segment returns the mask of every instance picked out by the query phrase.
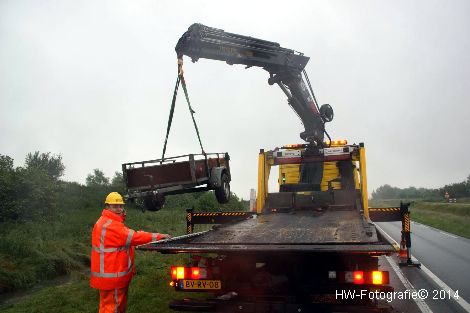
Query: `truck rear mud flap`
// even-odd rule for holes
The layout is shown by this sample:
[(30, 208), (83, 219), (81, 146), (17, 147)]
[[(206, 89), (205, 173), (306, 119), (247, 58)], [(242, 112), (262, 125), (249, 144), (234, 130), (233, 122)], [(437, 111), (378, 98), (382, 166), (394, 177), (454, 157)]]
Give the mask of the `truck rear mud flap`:
[(182, 312), (221, 312), (228, 313), (235, 312), (258, 313), (287, 313), (310, 312), (353, 312), (376, 313), (392, 313), (397, 312), (391, 306), (386, 303), (351, 304), (330, 304), (316, 303), (306, 304), (290, 303), (271, 301), (239, 301), (211, 299), (212, 300), (188, 299), (174, 300), (169, 305), (171, 310)]

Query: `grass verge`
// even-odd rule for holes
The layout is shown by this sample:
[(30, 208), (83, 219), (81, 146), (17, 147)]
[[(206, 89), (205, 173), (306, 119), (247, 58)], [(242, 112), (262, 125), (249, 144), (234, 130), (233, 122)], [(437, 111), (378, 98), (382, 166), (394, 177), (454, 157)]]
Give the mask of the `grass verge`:
[[(454, 234), (470, 239), (470, 228), (467, 226), (470, 225), (470, 203), (459, 202), (457, 203), (429, 202), (426, 201), (414, 200), (410, 208), (411, 214), (411, 220), (437, 228), (445, 231)], [(370, 202), (370, 206), (384, 207), (387, 206), (399, 206), (399, 200), (374, 200)]]
[[(7, 313), (32, 312), (98, 312), (99, 292), (89, 287), (89, 277), (87, 273), (89, 266), (89, 255), (91, 231), (94, 223), (101, 213), (101, 208), (83, 210), (79, 213), (70, 211), (64, 214), (62, 221), (43, 223), (39, 223), (18, 229), (12, 226), (8, 245), (9, 255), (0, 256), (3, 271), (13, 278), (20, 281), (22, 276), (18, 274), (23, 268), (29, 275), (24, 278), (25, 282), (19, 282), (17, 286), (27, 286), (39, 280), (41, 269), (56, 266), (52, 259), (57, 259), (60, 264), (64, 264), (64, 272), (72, 277), (67, 283), (52, 287), (46, 287), (11, 304), (0, 306), (0, 311)], [(168, 305), (170, 299), (187, 297), (189, 294), (177, 293), (168, 286), (169, 280), (169, 269), (171, 265), (186, 263), (183, 255), (163, 255), (159, 253), (136, 251), (136, 263), (137, 273), (131, 284), (129, 293), (128, 312), (169, 312)], [(126, 225), (135, 230), (155, 231), (177, 235), (184, 234), (186, 226), (184, 209), (175, 209), (165, 208), (161, 211), (143, 213), (137, 210), (128, 210)], [(35, 251), (31, 258), (26, 258), (26, 261), (17, 262), (11, 252), (14, 248), (18, 250), (15, 255), (23, 257)], [(10, 268), (3, 268), (3, 264), (9, 263)], [(36, 258), (43, 256), (45, 261)], [(1, 242), (7, 242), (3, 237)], [(198, 294), (191, 294), (192, 298)], [(9, 279), (10, 284), (15, 282)]]
[(445, 231), (454, 234), (470, 239), (470, 228), (468, 227), (470, 224), (470, 204), (454, 203), (433, 203), (423, 202), (421, 203), (416, 203), (411, 209), (411, 219), (420, 223), (428, 225)]

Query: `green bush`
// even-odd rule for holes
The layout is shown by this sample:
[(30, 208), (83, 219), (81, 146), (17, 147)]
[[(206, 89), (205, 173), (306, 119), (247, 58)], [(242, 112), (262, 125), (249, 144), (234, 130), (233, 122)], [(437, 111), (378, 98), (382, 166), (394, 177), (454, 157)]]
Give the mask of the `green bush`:
[(25, 167), (13, 168), (13, 159), (7, 156), (0, 155), (0, 222), (13, 221), (41, 220), (46, 220), (52, 217), (56, 214), (57, 205), (58, 185), (58, 178), (62, 175), (64, 167), (61, 162), (61, 157), (50, 156), (50, 153), (42, 154), (37, 152), (33, 154), (28, 154)]

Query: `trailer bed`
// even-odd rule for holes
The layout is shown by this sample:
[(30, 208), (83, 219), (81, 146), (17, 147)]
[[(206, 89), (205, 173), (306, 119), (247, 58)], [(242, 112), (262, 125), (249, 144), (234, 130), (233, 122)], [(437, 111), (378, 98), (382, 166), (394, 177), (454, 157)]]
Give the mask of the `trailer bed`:
[(329, 209), (322, 212), (318, 212), (310, 210), (258, 215), (242, 221), (218, 226), (211, 230), (195, 236), (187, 236), (166, 241), (150, 243), (139, 247), (140, 249), (174, 253), (191, 252), (265, 251), (276, 251), (293, 252), (297, 251), (326, 252), (345, 252), (387, 254), (395, 251), (392, 243), (379, 233), (373, 224), (367, 223), (359, 212), (355, 210), (339, 210)]
[[(230, 177), (229, 162), (230, 156), (226, 153), (208, 153), (206, 154), (191, 154), (178, 156), (169, 158), (135, 162), (122, 164), (123, 177), (126, 185), (128, 198), (136, 198), (150, 194), (158, 193), (163, 194), (175, 194), (215, 189), (211, 184), (211, 174), (214, 168), (224, 168)], [(207, 183), (207, 188), (200, 188)]]

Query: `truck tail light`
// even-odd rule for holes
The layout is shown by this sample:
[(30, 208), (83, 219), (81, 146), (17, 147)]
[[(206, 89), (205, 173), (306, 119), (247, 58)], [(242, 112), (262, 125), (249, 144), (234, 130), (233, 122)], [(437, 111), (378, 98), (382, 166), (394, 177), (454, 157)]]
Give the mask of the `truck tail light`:
[(383, 276), (381, 271), (373, 271), (372, 274), (372, 283), (375, 285), (379, 285), (383, 283)]
[(180, 279), (184, 279), (185, 277), (185, 268), (183, 267), (179, 267), (173, 266), (175, 267), (171, 267), (170, 271), (171, 273), (171, 277), (173, 281), (176, 280)]
[(353, 283), (356, 284), (364, 284), (364, 272), (362, 271), (354, 271), (353, 274)]
[(202, 279), (206, 279), (210, 276), (210, 272), (208, 275), (208, 268), (194, 267), (173, 266), (170, 268), (171, 280), (174, 281), (185, 279), (190, 279), (195, 280)]
[(340, 283), (348, 283), (370, 285), (384, 285), (389, 284), (389, 271), (361, 271), (350, 271), (340, 272), (336, 273), (336, 278), (333, 271), (328, 271), (328, 278), (331, 280), (336, 280)]
[(185, 279), (185, 268), (183, 267), (176, 267), (176, 279)]
[(192, 267), (191, 270), (191, 279), (200, 279), (201, 274), (200, 272), (200, 268), (198, 267)]

